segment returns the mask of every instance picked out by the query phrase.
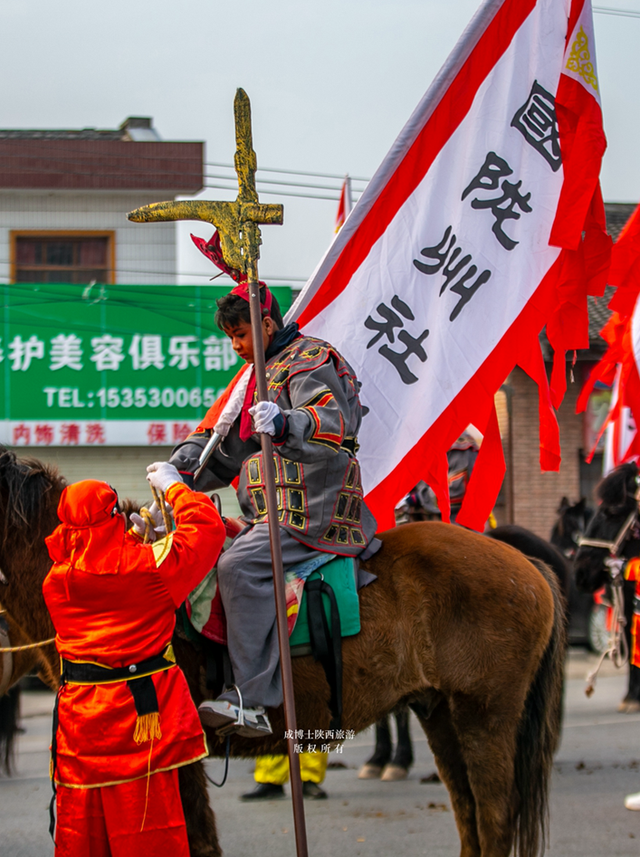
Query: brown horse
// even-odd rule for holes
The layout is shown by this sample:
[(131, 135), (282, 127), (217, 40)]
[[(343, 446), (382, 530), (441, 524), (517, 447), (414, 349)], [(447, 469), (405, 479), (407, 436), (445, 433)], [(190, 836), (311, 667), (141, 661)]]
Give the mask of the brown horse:
[[(461, 528), (435, 522), (411, 524), (382, 534), (383, 549), (363, 565), (379, 579), (360, 592), (362, 632), (343, 641), (343, 729), (360, 732), (400, 704), (408, 704), (416, 713), (430, 743), (441, 777), (449, 789), (461, 842), (461, 857), (507, 857), (514, 846), (519, 857), (535, 857), (544, 846), (548, 782), (560, 732), (564, 650), (563, 610), (554, 576), (545, 566), (536, 567), (517, 550)], [(46, 639), (54, 632), (40, 591), (50, 565), (43, 538), (57, 525), (56, 508), (65, 481), (53, 470), (37, 462), (18, 462), (10, 451), (0, 453), (0, 566), (8, 583), (0, 588), (0, 598), (32, 639)], [(179, 770), (192, 857), (216, 857), (220, 852), (201, 762)], [(329, 729), (329, 690), (321, 666), (307, 656), (293, 661), (298, 729)], [(173, 643), (196, 704), (207, 694), (203, 653), (178, 634)], [(230, 751), (237, 757), (285, 751), (283, 709), (269, 711), (274, 735), (258, 741), (233, 737)], [(211, 732), (207, 737), (213, 754), (222, 755), (223, 740)], [(47, 646), (47, 658), (55, 668), (56, 652)]]
[(19, 731), (19, 687), (14, 685), (22, 676), (36, 668), (40, 671), (42, 679), (54, 687), (56, 682), (44, 660), (39, 648), (21, 648), (30, 645), (33, 641), (29, 640), (22, 629), (15, 621), (8, 611), (0, 606), (0, 648), (4, 649), (16, 647), (17, 651), (1, 651), (0, 656), (0, 771), (10, 775), (12, 768), (14, 740)]

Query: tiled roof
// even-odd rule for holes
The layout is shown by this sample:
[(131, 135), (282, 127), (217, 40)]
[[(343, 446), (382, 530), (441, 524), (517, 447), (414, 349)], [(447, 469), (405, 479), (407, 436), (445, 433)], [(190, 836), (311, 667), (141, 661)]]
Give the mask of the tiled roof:
[(607, 230), (612, 237), (615, 242), (625, 224), (637, 206), (637, 203), (605, 203), (605, 209)]
[(0, 129), (0, 139), (49, 140), (136, 141), (161, 141), (160, 136), (154, 127), (152, 117), (128, 117), (118, 129), (97, 129), (93, 128), (75, 129)]
[(50, 130), (6, 129), (0, 129), (0, 139), (56, 140), (123, 140), (123, 135), (122, 131), (102, 130), (91, 128), (86, 128), (79, 130), (64, 130), (60, 129)]

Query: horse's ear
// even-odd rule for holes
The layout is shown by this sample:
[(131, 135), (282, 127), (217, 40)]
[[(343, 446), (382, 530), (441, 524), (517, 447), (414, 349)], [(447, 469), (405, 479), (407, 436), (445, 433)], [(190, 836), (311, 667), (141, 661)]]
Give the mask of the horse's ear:
[(563, 496), (560, 502), (560, 504), (557, 510), (557, 514), (562, 515), (571, 505), (569, 499), (565, 496)]
[(574, 508), (575, 511), (582, 512), (584, 511), (586, 504), (586, 497), (583, 496), (575, 505)]

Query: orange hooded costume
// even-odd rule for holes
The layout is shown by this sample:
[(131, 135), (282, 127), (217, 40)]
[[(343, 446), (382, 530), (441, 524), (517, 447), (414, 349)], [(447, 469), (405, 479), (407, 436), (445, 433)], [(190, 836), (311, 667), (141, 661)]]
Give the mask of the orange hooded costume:
[[(89, 480), (66, 487), (62, 494), (57, 512), (62, 523), (46, 541), (54, 564), (43, 585), (44, 596), (56, 630), (56, 646), (63, 662), (62, 685), (58, 693), (58, 726), (54, 739), (53, 776), (58, 789), (57, 854), (157, 854), (188, 854), (184, 818), (177, 788), (177, 768), (208, 755), (204, 735), (182, 671), (176, 666), (170, 644), (175, 622), (174, 611), (214, 565), (226, 536), (223, 524), (210, 499), (176, 482), (167, 489), (167, 501), (173, 506), (176, 528), (168, 537), (146, 546), (133, 531), (126, 532), (114, 490), (105, 483)], [(105, 845), (102, 851), (96, 847), (98, 839)]]

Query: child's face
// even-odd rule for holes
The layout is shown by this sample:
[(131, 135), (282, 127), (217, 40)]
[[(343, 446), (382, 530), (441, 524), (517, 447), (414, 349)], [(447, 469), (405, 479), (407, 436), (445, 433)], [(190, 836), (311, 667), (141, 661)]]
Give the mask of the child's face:
[[(225, 328), (224, 332), (231, 340), (233, 350), (247, 363), (254, 363), (254, 348), (252, 331), (250, 322), (241, 321), (232, 327)], [(262, 321), (263, 344), (263, 351), (266, 351), (272, 336), (275, 330), (275, 324), (271, 318), (267, 317)]]

